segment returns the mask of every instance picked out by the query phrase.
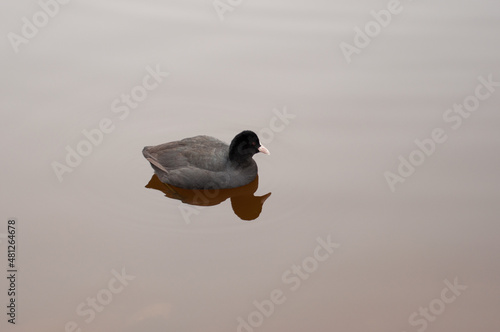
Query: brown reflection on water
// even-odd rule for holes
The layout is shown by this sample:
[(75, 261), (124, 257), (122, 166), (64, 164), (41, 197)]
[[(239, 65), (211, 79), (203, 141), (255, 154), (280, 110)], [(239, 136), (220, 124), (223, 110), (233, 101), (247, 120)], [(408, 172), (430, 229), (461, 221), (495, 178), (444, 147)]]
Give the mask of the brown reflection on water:
[(271, 192), (262, 196), (255, 196), (254, 194), (258, 188), (258, 176), (250, 183), (244, 186), (228, 189), (186, 189), (163, 183), (160, 180), (156, 174), (151, 177), (149, 183), (144, 187), (158, 190), (164, 193), (166, 197), (179, 200), (186, 204), (201, 206), (212, 206), (220, 204), (228, 198), (231, 198), (231, 205), (234, 212), (240, 219), (248, 221), (257, 219), (262, 211), (263, 205), (266, 200), (271, 194)]

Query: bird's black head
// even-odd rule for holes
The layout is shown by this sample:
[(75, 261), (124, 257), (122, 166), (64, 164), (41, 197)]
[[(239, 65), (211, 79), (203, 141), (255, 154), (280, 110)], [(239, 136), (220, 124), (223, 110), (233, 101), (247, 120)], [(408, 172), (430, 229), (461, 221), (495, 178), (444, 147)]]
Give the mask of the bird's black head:
[(259, 152), (266, 154), (270, 154), (269, 150), (260, 144), (259, 140), (256, 134), (252, 131), (247, 130), (242, 132), (235, 136), (231, 143), (229, 150), (229, 159), (232, 161), (239, 162), (239, 163), (247, 161), (252, 158), (253, 155)]

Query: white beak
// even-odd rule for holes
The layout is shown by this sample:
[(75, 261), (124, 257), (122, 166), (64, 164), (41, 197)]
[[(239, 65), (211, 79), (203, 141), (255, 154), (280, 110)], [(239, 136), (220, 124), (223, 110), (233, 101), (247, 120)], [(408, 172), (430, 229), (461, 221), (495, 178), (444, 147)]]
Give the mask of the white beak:
[(268, 149), (261, 145), (258, 149), (259, 151), (265, 154), (270, 155), (270, 153)]

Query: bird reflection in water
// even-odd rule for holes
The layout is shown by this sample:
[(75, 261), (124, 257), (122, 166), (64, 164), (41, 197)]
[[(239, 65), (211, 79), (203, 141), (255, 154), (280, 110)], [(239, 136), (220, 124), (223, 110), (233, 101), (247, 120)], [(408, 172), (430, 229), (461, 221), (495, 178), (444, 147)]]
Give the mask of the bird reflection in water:
[(250, 183), (240, 187), (228, 189), (184, 189), (168, 184), (162, 183), (155, 173), (149, 182), (145, 187), (158, 190), (164, 193), (166, 197), (179, 200), (187, 204), (199, 206), (212, 206), (217, 205), (229, 198), (234, 212), (240, 219), (247, 221), (254, 220), (258, 218), (262, 210), (264, 203), (271, 193), (261, 196), (254, 195), (258, 188), (258, 176)]

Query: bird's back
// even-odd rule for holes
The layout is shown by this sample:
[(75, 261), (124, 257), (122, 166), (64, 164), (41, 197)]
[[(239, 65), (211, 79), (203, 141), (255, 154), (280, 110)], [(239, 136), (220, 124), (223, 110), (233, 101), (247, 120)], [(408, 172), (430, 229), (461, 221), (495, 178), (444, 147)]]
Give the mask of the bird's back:
[(209, 136), (197, 136), (194, 137), (150, 147), (146, 147), (143, 152), (146, 158), (152, 158), (162, 165), (168, 171), (175, 170), (181, 168), (195, 168), (210, 171), (224, 171), (227, 167), (228, 144)]

